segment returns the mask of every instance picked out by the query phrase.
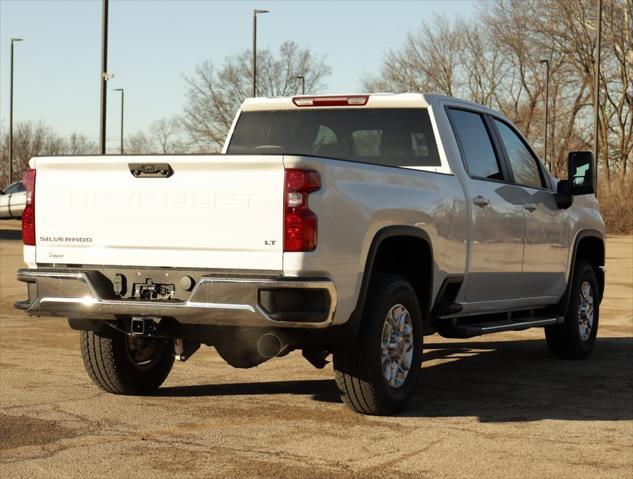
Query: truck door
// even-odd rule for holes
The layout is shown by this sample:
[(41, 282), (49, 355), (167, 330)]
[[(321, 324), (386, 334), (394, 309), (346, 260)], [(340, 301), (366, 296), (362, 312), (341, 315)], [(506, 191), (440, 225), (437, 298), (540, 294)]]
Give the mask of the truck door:
[(557, 207), (552, 187), (547, 182), (540, 162), (520, 135), (509, 124), (494, 118), (493, 122), (514, 183), (513, 189), (517, 189), (517, 196), (521, 196), (525, 219), (525, 231), (523, 269), (518, 289), (523, 297), (536, 297), (559, 296), (565, 288), (566, 261), (568, 254), (568, 231), (566, 218), (567, 212)]
[(471, 201), (470, 246), (469, 269), (465, 279), (465, 302), (480, 302), (515, 298), (523, 261), (523, 206), (510, 184), (507, 169), (499, 154), (495, 149), (492, 139), (489, 121), (480, 113), (459, 108), (447, 108), (448, 116), (457, 141), (467, 175), (466, 181), (467, 193)]

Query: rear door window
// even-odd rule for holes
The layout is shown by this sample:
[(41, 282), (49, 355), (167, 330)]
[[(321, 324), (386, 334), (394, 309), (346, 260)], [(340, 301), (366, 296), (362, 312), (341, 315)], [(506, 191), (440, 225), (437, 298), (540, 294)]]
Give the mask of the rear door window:
[(490, 135), (486, 126), (482, 115), (478, 113), (464, 110), (449, 108), (448, 115), (453, 131), (458, 141), (458, 145), (467, 171), (472, 178), (500, 180), (504, 179), (498, 158), (495, 152)]
[(310, 155), (390, 166), (423, 166), (438, 167), (441, 163), (428, 111), (423, 108), (325, 108), (319, 109), (263, 111), (241, 112), (227, 151), (228, 154), (287, 154)]

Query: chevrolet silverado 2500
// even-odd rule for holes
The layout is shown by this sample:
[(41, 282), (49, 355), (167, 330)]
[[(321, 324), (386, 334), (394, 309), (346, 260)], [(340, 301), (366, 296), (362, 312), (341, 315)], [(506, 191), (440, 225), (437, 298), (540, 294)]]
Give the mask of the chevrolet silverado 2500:
[(169, 374), (175, 359), (185, 361), (203, 344), (213, 346), (230, 365), (245, 368), (298, 349), (315, 367), (324, 367), (332, 353), (336, 381), (344, 402), (358, 413), (391, 414), (401, 410), (413, 394), (421, 364), (424, 335), (437, 334), (455, 339), (504, 331), (543, 327), (548, 347), (556, 357), (584, 358), (595, 344), (604, 282), (604, 226), (594, 193), (593, 157), (584, 151), (569, 154), (569, 179), (556, 181), (512, 123), (498, 112), (476, 104), (440, 95), (374, 94), (247, 99), (237, 113), (221, 155), (48, 157), (32, 159), (23, 179), (29, 196), (23, 216), (24, 259), (29, 269), (18, 270), (18, 279), (28, 285), (28, 299), (15, 304), (30, 315), (61, 316), (80, 332), (81, 352), (87, 372), (96, 385), (111, 393), (146, 394), (156, 390)]

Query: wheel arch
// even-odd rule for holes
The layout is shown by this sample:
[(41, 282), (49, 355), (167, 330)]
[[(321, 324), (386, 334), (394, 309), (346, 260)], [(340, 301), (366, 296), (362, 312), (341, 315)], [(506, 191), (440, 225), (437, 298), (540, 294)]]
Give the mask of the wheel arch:
[(567, 286), (563, 295), (557, 306), (557, 312), (562, 315), (567, 309), (569, 303), (574, 275), (575, 265), (579, 259), (583, 259), (593, 266), (598, 281), (599, 293), (599, 301), (601, 301), (603, 296), (605, 285), (605, 276), (603, 267), (606, 259), (604, 237), (599, 231), (591, 229), (586, 229), (579, 232), (575, 238), (567, 276)]
[(356, 336), (361, 329), (364, 309), (373, 273), (389, 273), (402, 275), (410, 282), (416, 293), (425, 321), (429, 316), (432, 297), (434, 270), (433, 251), (431, 239), (427, 232), (417, 227), (401, 225), (403, 226), (389, 226), (381, 229), (373, 237), (365, 262), (365, 267), (355, 308), (351, 314), (348, 323), (348, 331), (352, 337)]

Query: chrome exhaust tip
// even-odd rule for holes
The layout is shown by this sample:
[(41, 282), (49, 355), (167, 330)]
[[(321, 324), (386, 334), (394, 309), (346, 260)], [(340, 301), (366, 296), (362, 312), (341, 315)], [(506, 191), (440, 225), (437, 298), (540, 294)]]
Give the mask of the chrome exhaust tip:
[(259, 354), (265, 358), (268, 359), (279, 356), (287, 349), (288, 345), (279, 335), (271, 332), (264, 334), (257, 339), (257, 349)]

